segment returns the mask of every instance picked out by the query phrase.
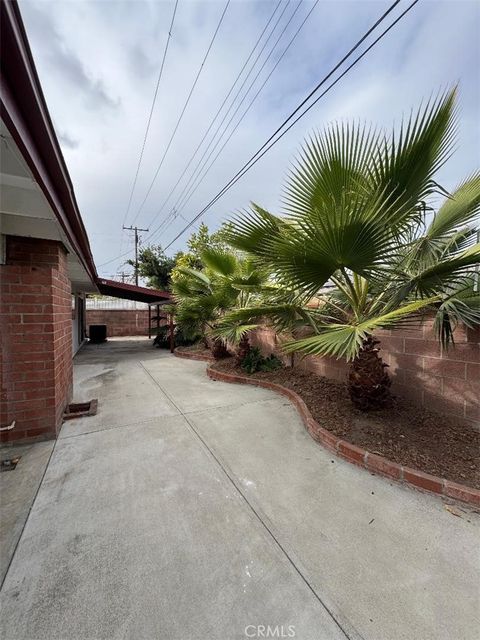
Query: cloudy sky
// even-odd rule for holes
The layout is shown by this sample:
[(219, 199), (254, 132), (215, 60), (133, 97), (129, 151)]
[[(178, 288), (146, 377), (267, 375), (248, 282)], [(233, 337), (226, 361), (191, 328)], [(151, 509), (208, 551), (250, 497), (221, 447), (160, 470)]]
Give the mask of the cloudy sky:
[[(226, 4), (226, 0), (197, 1), (179, 0), (171, 39), (136, 187), (126, 223), (150, 228), (143, 239), (166, 246), (194, 215), (211, 199), (386, 8), (392, 3), (381, 0), (320, 0), (219, 157), (202, 180), (203, 173), (241, 117), (313, 5), (313, 1), (231, 0), (188, 106), (145, 204), (140, 208), (160, 162)], [(118, 273), (132, 248), (131, 236), (122, 230), (175, 1), (144, 0), (64, 0), (60, 2), (22, 0), (20, 4), (40, 78), (73, 183), (100, 275)], [(253, 200), (274, 211), (279, 211), (282, 182), (289, 163), (307, 133), (337, 119), (359, 119), (390, 127), (428, 96), (458, 81), (460, 88), (460, 127), (457, 153), (441, 171), (440, 182), (449, 189), (480, 165), (480, 3), (476, 0), (420, 0), (413, 10), (238, 183), (203, 218), (212, 229)], [(182, 207), (181, 192), (251, 68), (252, 72), (210, 146), (213, 156), (198, 175), (198, 187)], [(170, 200), (161, 208), (201, 140), (270, 18), (269, 26), (205, 141)], [(187, 233), (170, 247), (169, 254), (184, 247)], [(402, 0), (397, 14), (410, 3)], [(244, 101), (227, 126), (242, 97)], [(270, 53), (255, 83), (251, 84)]]

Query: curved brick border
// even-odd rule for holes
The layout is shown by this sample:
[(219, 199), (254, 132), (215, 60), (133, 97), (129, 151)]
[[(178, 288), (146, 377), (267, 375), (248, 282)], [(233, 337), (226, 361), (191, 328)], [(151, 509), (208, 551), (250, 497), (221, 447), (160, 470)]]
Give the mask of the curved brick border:
[(183, 351), (177, 347), (174, 351), (174, 356), (190, 360), (202, 361), (211, 363), (215, 362), (213, 356), (204, 356), (204, 355), (189, 351)]
[(275, 383), (264, 380), (252, 378), (236, 374), (218, 371), (209, 366), (206, 372), (211, 379), (231, 383), (249, 384), (273, 390), (288, 398), (297, 409), (308, 431), (312, 438), (330, 451), (341, 457), (349, 462), (375, 473), (397, 480), (421, 490), (456, 499), (475, 506), (480, 506), (480, 490), (463, 485), (407, 467), (398, 464), (339, 438), (319, 425), (314, 419), (302, 398), (294, 391)]

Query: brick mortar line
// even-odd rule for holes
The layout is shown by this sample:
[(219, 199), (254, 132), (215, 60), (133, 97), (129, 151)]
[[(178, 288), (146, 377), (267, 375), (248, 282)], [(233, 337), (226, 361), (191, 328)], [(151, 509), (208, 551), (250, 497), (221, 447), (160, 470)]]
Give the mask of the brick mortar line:
[(370, 452), (339, 438), (316, 422), (302, 398), (295, 392), (279, 384), (257, 379), (248, 378), (244, 376), (218, 371), (208, 365), (207, 374), (211, 379), (230, 383), (248, 384), (265, 388), (275, 391), (288, 398), (297, 409), (307, 430), (313, 439), (330, 451), (351, 463), (383, 476), (396, 480), (420, 490), (461, 501), (474, 506), (480, 506), (480, 490), (454, 482), (393, 462), (382, 456)]

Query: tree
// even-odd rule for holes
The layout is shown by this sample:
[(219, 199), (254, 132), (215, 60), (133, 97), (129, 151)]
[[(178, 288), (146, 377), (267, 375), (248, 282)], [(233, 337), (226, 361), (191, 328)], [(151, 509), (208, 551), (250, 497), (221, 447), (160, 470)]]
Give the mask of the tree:
[[(456, 323), (461, 321), (470, 326), (480, 323), (477, 265), (480, 261), (480, 246), (475, 240), (478, 232), (473, 223), (480, 210), (480, 174), (471, 175), (453, 194), (447, 194), (435, 181), (435, 175), (452, 153), (456, 132), (455, 93), (453, 89), (422, 108), (389, 135), (355, 124), (335, 124), (308, 140), (290, 174), (284, 195), (285, 217), (278, 217), (254, 204), (249, 212), (236, 218), (226, 236), (233, 246), (252, 255), (258, 265), (272, 271), (276, 286), (283, 288), (288, 301), (274, 300), (257, 308), (241, 309), (227, 315), (225, 322), (249, 322), (258, 317), (270, 317), (274, 324), (293, 327), (302, 322), (309, 324), (311, 335), (287, 342), (286, 350), (345, 358), (351, 363), (348, 381), (352, 401), (362, 409), (377, 408), (388, 402), (390, 382), (374, 334), (377, 329), (397, 327), (429, 309), (435, 310), (437, 334), (446, 347), (451, 340)], [(429, 222), (435, 200), (441, 194), (447, 199)], [(309, 308), (305, 302), (314, 298), (319, 301), (316, 309)]]
[[(227, 336), (218, 332), (218, 323), (225, 313), (236, 306), (241, 307), (245, 306), (265, 279), (264, 272), (255, 268), (251, 260), (238, 257), (231, 253), (217, 249), (206, 249), (201, 252), (200, 256), (204, 269), (200, 271), (185, 267), (178, 267), (178, 274), (173, 284), (173, 290), (176, 303), (176, 322), (187, 336), (201, 335), (205, 340), (208, 336), (214, 340), (214, 357), (224, 357), (227, 353), (226, 344)], [(241, 344), (241, 352), (245, 354), (248, 350), (248, 331), (254, 327), (242, 325), (234, 328), (228, 327), (228, 336), (231, 340)]]
[(188, 252), (180, 252), (176, 254), (175, 263), (175, 267), (172, 274), (172, 281), (182, 274), (178, 269), (184, 267), (194, 269), (198, 271), (202, 270), (205, 266), (202, 260), (201, 256), (204, 251), (211, 249), (221, 251), (228, 251), (228, 245), (225, 238), (228, 229), (228, 225), (224, 224), (216, 231), (210, 234), (207, 224), (201, 223), (197, 232), (192, 233), (187, 242)]
[[(138, 259), (138, 263), (139, 275), (143, 278), (147, 279), (147, 286), (161, 290), (169, 290), (171, 283), (171, 274), (174, 267), (176, 259), (165, 255), (164, 251), (160, 245), (150, 245), (140, 249)], [(135, 268), (135, 262), (128, 259), (127, 263)]]

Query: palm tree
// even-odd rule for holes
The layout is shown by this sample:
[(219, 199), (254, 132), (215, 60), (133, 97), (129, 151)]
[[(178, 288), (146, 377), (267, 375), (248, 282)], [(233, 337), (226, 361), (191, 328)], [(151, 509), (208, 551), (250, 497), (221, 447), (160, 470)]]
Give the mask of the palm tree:
[[(348, 381), (352, 401), (362, 409), (377, 408), (388, 402), (390, 381), (374, 333), (381, 328), (393, 328), (410, 321), (430, 309), (436, 310), (436, 330), (445, 347), (452, 340), (454, 327), (459, 320), (470, 326), (480, 323), (477, 265), (480, 261), (480, 248), (473, 223), (480, 210), (480, 173), (467, 178), (452, 194), (446, 193), (433, 178), (451, 154), (456, 140), (455, 89), (428, 103), (388, 136), (357, 124), (335, 124), (308, 140), (290, 173), (284, 195), (285, 216), (279, 218), (253, 203), (250, 211), (235, 217), (228, 238), (233, 246), (251, 255), (259, 266), (271, 270), (276, 287), (282, 287), (289, 297), (288, 304), (271, 303), (229, 313), (224, 322), (250, 322), (260, 316), (269, 317), (278, 327), (289, 314), (293, 324), (308, 323), (311, 335), (287, 342), (286, 350), (345, 358), (351, 363)], [(435, 214), (433, 206), (440, 195), (446, 200)], [(309, 309), (305, 303), (312, 298), (318, 299), (317, 309)]]
[(184, 267), (177, 267), (178, 274), (173, 284), (174, 295), (176, 302), (176, 321), (188, 336), (201, 335), (207, 344), (209, 338), (213, 339), (213, 355), (218, 359), (228, 355), (227, 343), (238, 345), (237, 358), (243, 360), (250, 348), (248, 334), (256, 325), (230, 325), (228, 331), (219, 331), (218, 324), (225, 313), (235, 307), (243, 308), (251, 301), (255, 291), (261, 286), (266, 277), (264, 271), (254, 267), (252, 260), (239, 257), (232, 252), (229, 253), (220, 249), (207, 249), (200, 254), (205, 268), (199, 271)]

